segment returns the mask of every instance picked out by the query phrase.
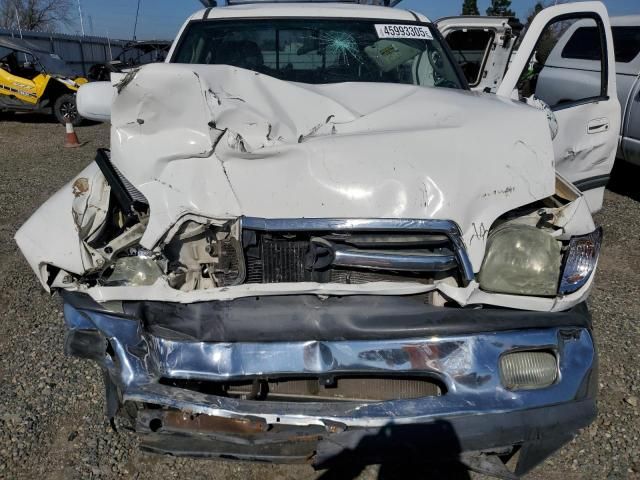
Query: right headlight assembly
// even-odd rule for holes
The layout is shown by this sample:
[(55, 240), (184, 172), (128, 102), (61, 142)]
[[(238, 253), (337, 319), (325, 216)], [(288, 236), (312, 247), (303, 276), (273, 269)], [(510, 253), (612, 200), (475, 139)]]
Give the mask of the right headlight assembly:
[(488, 238), (487, 251), (479, 275), (480, 286), (483, 290), (498, 293), (535, 296), (552, 296), (569, 294), (575, 292), (587, 282), (596, 267), (602, 236), (602, 230), (598, 229), (588, 235), (572, 237), (563, 255), (561, 243), (548, 233), (535, 227), (521, 224), (509, 224), (497, 228)]
[(507, 224), (496, 229), (489, 237), (487, 245), (487, 251), (479, 275), (480, 287), (484, 290), (499, 293), (538, 296), (555, 296), (558, 291), (559, 274), (562, 260), (561, 243), (544, 231), (532, 226), (517, 224)]

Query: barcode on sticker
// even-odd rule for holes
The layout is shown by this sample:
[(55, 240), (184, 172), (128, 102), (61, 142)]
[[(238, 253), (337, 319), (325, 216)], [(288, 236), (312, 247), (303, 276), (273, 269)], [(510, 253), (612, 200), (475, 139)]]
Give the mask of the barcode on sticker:
[(390, 24), (376, 24), (375, 27), (379, 38), (393, 38), (412, 39), (433, 40), (432, 34), (428, 27), (424, 26), (414, 25)]

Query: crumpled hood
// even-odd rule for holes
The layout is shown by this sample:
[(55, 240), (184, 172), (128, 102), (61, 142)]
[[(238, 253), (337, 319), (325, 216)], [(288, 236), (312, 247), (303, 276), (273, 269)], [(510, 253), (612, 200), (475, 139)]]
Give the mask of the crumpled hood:
[(121, 84), (112, 109), (112, 162), (149, 200), (151, 217), (141, 245), (151, 249), (181, 217), (188, 214), (212, 218), (230, 218), (242, 215), (269, 218), (432, 218), (453, 220), (460, 226), (475, 271), (480, 269), (487, 233), (494, 220), (505, 212), (554, 194), (555, 173), (552, 146), (545, 114), (533, 108), (491, 96), (438, 88), (426, 88), (407, 85), (349, 83), (317, 86), (296, 84), (235, 67), (167, 64), (149, 64)]

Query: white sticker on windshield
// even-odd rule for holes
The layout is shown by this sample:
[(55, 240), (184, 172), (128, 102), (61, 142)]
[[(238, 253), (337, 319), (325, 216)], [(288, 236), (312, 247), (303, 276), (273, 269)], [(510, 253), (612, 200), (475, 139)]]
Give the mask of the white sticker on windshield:
[(425, 26), (413, 25), (391, 24), (376, 24), (375, 27), (379, 38), (392, 38), (433, 40), (433, 37), (429, 28)]

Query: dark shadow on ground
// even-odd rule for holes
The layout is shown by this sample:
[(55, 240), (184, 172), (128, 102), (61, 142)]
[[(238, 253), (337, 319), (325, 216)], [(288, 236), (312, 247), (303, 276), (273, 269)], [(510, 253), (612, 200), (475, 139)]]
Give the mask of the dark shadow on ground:
[[(463, 447), (452, 424), (444, 420), (439, 420), (431, 424), (384, 427), (379, 430), (363, 430), (347, 432), (331, 437), (319, 444), (316, 453), (317, 466), (325, 470), (319, 480), (351, 480), (357, 478), (368, 465), (380, 465), (377, 480), (397, 480), (409, 478), (434, 479), (470, 480), (469, 468), (476, 470), (481, 464), (473, 462), (475, 467), (470, 464), (464, 464), (459, 460), (463, 454)], [(483, 473), (496, 472), (503, 473), (507, 472), (502, 462), (499, 467), (483, 463)]]
[(621, 195), (624, 195), (636, 201), (640, 201), (640, 167), (617, 159), (615, 163), (607, 189)]
[(17, 112), (0, 112), (0, 121), (8, 121), (24, 123), (37, 124), (56, 124), (59, 122), (53, 116), (45, 113)]
[[(44, 113), (18, 112), (0, 112), (0, 122), (5, 121), (34, 124), (59, 124), (56, 118), (52, 115)], [(99, 125), (100, 122), (84, 119), (80, 126), (90, 126)]]
[[(405, 480), (409, 478), (428, 479), (467, 480), (471, 479), (468, 469), (463, 465), (457, 463), (439, 464), (425, 464), (406, 462), (404, 463), (384, 463), (380, 465), (378, 476), (378, 480)], [(319, 478), (319, 480), (352, 480), (358, 477), (365, 469), (366, 465), (351, 464), (352, 465), (335, 468), (325, 471)]]

